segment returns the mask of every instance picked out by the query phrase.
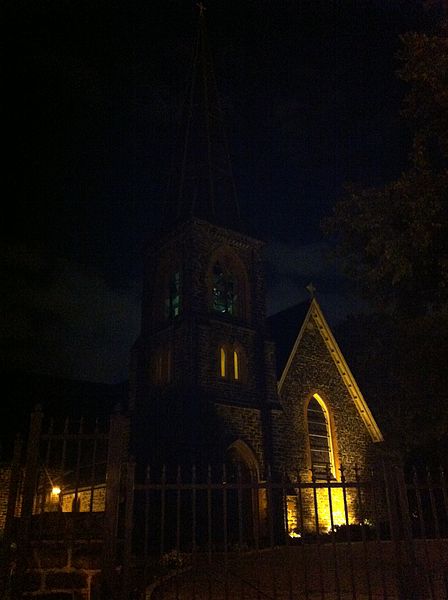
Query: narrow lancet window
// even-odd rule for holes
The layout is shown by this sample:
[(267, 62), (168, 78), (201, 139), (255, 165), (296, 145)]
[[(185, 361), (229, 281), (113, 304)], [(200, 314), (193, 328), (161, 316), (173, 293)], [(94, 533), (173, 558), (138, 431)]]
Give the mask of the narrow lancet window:
[(226, 351), (224, 347), (220, 347), (220, 371), (221, 377), (225, 378), (227, 375), (226, 355)]
[(168, 384), (171, 380), (171, 353), (169, 347), (162, 347), (155, 351), (152, 357), (152, 380), (154, 384), (159, 385)]
[(165, 299), (165, 318), (171, 318), (176, 317), (180, 314), (181, 302), (181, 296), (180, 271), (173, 272), (168, 282), (167, 291)]
[(234, 378), (235, 380), (239, 380), (240, 376), (239, 367), (239, 358), (238, 353), (235, 349), (233, 352), (233, 358), (234, 374)]
[(317, 479), (326, 479), (328, 471), (333, 479), (334, 477), (334, 470), (331, 441), (331, 436), (328, 412), (314, 395), (308, 404), (307, 415), (309, 440), (311, 459), (311, 466), (313, 473)]
[(239, 345), (229, 344), (224, 344), (219, 347), (219, 357), (218, 372), (221, 378), (230, 381), (237, 381), (242, 383), (246, 382), (247, 367), (246, 356), (243, 349)]

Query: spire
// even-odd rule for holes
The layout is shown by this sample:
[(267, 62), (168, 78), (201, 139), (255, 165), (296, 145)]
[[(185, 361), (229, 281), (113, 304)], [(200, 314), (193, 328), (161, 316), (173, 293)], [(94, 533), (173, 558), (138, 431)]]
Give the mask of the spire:
[(239, 210), (224, 125), (207, 37), (205, 18), (205, 7), (199, 2), (198, 29), (194, 45), (191, 71), (181, 128), (181, 133), (175, 159), (173, 175), (169, 183), (168, 206), (168, 226), (187, 220), (193, 216), (227, 228), (241, 230), (241, 224)]

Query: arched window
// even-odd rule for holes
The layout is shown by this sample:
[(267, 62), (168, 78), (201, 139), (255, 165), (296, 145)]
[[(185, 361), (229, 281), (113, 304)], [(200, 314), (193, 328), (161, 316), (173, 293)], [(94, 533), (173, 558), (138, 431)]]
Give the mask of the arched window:
[(221, 378), (236, 381), (244, 381), (245, 377), (245, 357), (243, 352), (239, 346), (224, 344), (219, 349), (219, 371)]
[(227, 355), (225, 347), (221, 347), (220, 350), (220, 371), (221, 377), (225, 378), (227, 375), (227, 368), (228, 370), (227, 361)]
[(180, 314), (181, 304), (181, 281), (180, 270), (176, 270), (170, 274), (166, 281), (164, 299), (164, 316), (168, 319), (176, 317)]
[(213, 287), (212, 291), (213, 295), (213, 309), (220, 313), (232, 315), (237, 314), (238, 293), (235, 275), (224, 267), (220, 261), (218, 261), (214, 264), (212, 273), (213, 281)]
[(248, 290), (249, 288), (245, 266), (237, 254), (230, 248), (222, 248), (214, 253), (209, 265), (208, 277), (209, 293), (209, 306), (214, 312), (224, 315), (240, 318), (246, 318), (248, 315)]
[(240, 359), (238, 351), (235, 348), (233, 351), (233, 371), (235, 381), (240, 379)]
[(151, 358), (151, 379), (154, 384), (159, 385), (168, 384), (171, 380), (171, 352), (169, 347), (165, 346), (154, 351)]
[(308, 435), (311, 459), (311, 466), (313, 473), (317, 479), (327, 479), (327, 469), (333, 479), (335, 474), (330, 423), (328, 411), (324, 403), (318, 394), (314, 394), (308, 405), (307, 412)]

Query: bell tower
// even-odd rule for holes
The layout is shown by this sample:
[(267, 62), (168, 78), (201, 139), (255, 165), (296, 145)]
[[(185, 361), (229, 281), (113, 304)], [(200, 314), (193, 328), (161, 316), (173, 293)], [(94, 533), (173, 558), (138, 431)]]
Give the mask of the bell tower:
[(222, 464), (227, 449), (239, 441), (251, 450), (261, 472), (271, 459), (271, 410), (277, 402), (273, 344), (267, 338), (265, 315), (265, 293), (262, 254), (263, 243), (247, 235), (242, 224), (227, 148), (221, 111), (207, 42), (204, 9), (200, 8), (198, 30), (194, 49), (192, 69), (177, 170), (171, 179), (166, 213), (161, 233), (145, 248), (144, 283), (141, 333), (133, 349), (131, 407), (133, 414), (133, 442), (136, 455), (150, 462), (173, 464), (187, 462)]

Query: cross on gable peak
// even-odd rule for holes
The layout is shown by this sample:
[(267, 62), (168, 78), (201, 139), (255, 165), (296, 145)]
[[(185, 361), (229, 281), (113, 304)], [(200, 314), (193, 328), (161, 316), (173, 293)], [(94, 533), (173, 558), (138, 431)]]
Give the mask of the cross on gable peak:
[(306, 288), (310, 295), (310, 297), (312, 300), (315, 296), (316, 292), (316, 288), (312, 282), (310, 282), (306, 287)]

